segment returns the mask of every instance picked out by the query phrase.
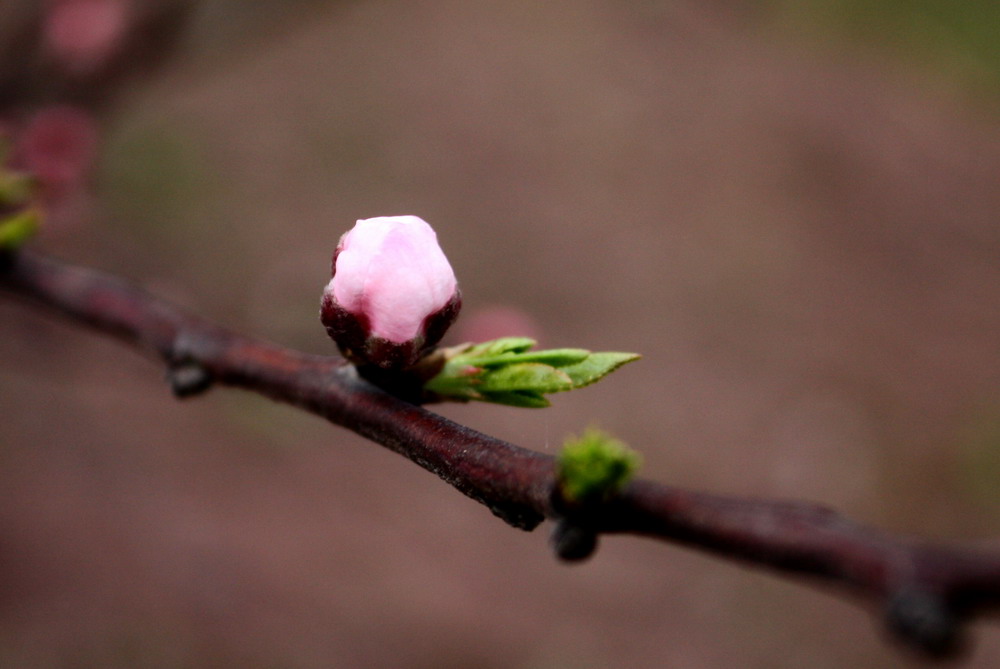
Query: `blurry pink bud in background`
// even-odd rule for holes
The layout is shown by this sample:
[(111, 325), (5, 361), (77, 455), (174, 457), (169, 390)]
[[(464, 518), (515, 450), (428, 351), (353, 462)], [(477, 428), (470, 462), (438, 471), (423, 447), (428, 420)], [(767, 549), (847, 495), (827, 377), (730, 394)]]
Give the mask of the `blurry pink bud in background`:
[(464, 314), (463, 318), (451, 335), (451, 340), (458, 342), (483, 342), (504, 337), (525, 337), (537, 340), (543, 340), (542, 329), (529, 313), (517, 307), (506, 305), (488, 305)]
[(461, 303), (456, 278), (431, 226), (417, 216), (394, 216), (358, 220), (354, 228), (342, 236), (333, 258), (333, 277), (324, 290), (321, 319), (328, 332), (348, 357), (358, 362), (371, 363), (384, 368), (396, 368), (411, 365), (429, 348), (437, 343), (457, 316)]
[(17, 133), (11, 162), (35, 176), (51, 197), (58, 197), (66, 191), (82, 184), (94, 162), (98, 152), (99, 135), (96, 122), (88, 112), (72, 107), (65, 106), (47, 108), (35, 113)]
[(85, 72), (98, 68), (110, 58), (121, 43), (126, 31), (130, 6), (129, 0), (53, 0), (49, 4), (43, 23), (43, 32), (45, 44), (62, 66), (70, 70)]

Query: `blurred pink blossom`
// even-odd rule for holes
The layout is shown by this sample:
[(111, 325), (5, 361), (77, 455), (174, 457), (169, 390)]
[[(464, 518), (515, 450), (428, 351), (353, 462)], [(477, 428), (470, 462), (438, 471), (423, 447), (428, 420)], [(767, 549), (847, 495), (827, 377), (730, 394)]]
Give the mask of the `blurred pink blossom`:
[(121, 43), (128, 24), (130, 0), (51, 0), (45, 16), (43, 26), (43, 36), (46, 45), (62, 66), (71, 70), (87, 72), (101, 66), (112, 56)]
[(461, 342), (481, 342), (509, 336), (527, 337), (537, 340), (541, 338), (541, 329), (537, 322), (525, 311), (516, 307), (503, 305), (493, 305), (480, 308), (465, 315), (453, 334), (453, 340)]
[(42, 109), (31, 116), (15, 135), (11, 162), (20, 168), (34, 175), (51, 197), (58, 197), (81, 185), (85, 179), (97, 156), (99, 136), (96, 122), (88, 112), (74, 107), (61, 106)]

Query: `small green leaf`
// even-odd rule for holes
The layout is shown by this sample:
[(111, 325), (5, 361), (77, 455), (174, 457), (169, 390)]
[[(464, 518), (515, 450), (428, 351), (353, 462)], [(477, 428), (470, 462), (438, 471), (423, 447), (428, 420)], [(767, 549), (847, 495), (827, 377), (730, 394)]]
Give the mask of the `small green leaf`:
[(533, 339), (522, 337), (505, 337), (471, 346), (467, 352), (478, 357), (483, 357), (500, 355), (511, 352), (516, 353), (526, 351), (532, 348), (537, 342)]
[(584, 387), (597, 381), (624, 365), (641, 357), (637, 354), (614, 352), (600, 352), (590, 354), (584, 361), (568, 366), (559, 369), (572, 379), (574, 389)]
[(492, 370), (483, 374), (479, 389), (484, 393), (511, 391), (530, 391), (536, 393), (546, 393), (557, 392), (571, 389), (573, 384), (571, 378), (561, 371), (550, 366), (537, 363), (518, 363)]
[(618, 493), (634, 475), (641, 463), (641, 456), (623, 442), (596, 428), (588, 428), (580, 438), (571, 437), (566, 441), (558, 460), (558, 473), (560, 489), (564, 497), (571, 502), (589, 503), (599, 501), (606, 501)]
[(36, 233), (40, 225), (41, 217), (40, 213), (34, 209), (26, 209), (0, 221), (0, 250), (15, 250)]
[(581, 362), (587, 358), (590, 352), (584, 349), (571, 349), (557, 349), (529, 352), (513, 352), (477, 359), (476, 364), (483, 367), (491, 367), (505, 365), (510, 363), (531, 362), (541, 363), (554, 367), (563, 367)]
[(491, 392), (480, 398), (488, 402), (523, 408), (544, 408), (550, 406), (550, 402), (540, 394), (527, 391), (514, 391), (510, 392)]

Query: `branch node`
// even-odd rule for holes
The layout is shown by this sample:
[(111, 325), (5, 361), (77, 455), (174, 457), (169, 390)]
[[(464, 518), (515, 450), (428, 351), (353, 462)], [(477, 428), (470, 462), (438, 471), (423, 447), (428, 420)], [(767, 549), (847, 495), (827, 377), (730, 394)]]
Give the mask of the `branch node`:
[(174, 395), (181, 399), (196, 396), (206, 391), (212, 386), (213, 378), (209, 371), (197, 361), (187, 359), (172, 363), (167, 372), (167, 377)]
[(917, 586), (903, 586), (888, 598), (885, 610), (885, 623), (888, 630), (897, 640), (926, 655), (938, 658), (954, 656), (961, 650), (962, 642), (959, 618), (940, 595), (929, 592)]
[(558, 558), (566, 562), (581, 562), (592, 556), (598, 547), (599, 533), (594, 527), (594, 521), (600, 514), (603, 501), (598, 499), (591, 499), (584, 501), (568, 500), (558, 480), (552, 487), (550, 494), (550, 503), (556, 514), (556, 523), (550, 538), (550, 543)]
[(481, 500), (490, 510), (493, 514), (514, 528), (531, 532), (544, 520), (544, 516), (529, 508), (520, 505), (499, 503)]
[(562, 519), (557, 522), (551, 536), (551, 544), (558, 557), (565, 562), (580, 562), (589, 558), (596, 550), (598, 543), (598, 536), (596, 532), (590, 529), (577, 525), (566, 519)]

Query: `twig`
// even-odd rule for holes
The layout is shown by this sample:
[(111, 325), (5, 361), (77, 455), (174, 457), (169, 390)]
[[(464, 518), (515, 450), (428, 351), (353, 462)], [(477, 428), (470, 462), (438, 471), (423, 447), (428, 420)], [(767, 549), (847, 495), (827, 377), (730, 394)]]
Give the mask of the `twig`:
[(559, 522), (556, 543), (561, 555), (570, 558), (588, 555), (598, 535), (610, 533), (638, 534), (698, 548), (724, 558), (771, 569), (783, 574), (808, 577), (876, 604), (883, 613), (886, 629), (898, 640), (932, 657), (952, 655), (961, 647), (961, 624), (972, 616), (1000, 610), (1000, 553), (910, 541), (852, 522), (832, 510), (808, 503), (733, 498), (685, 490), (637, 479), (609, 502), (583, 510), (568, 508), (557, 493), (555, 459), (482, 434), (392, 396), (359, 378), (341, 359), (304, 354), (235, 334), (171, 305), (119, 278), (31, 253), (0, 255), (0, 287), (122, 340), (165, 361), (175, 394), (182, 397), (197, 394), (215, 383), (248, 389), (325, 417), (410, 459), (486, 506), (511, 525), (530, 531), (546, 517)]

